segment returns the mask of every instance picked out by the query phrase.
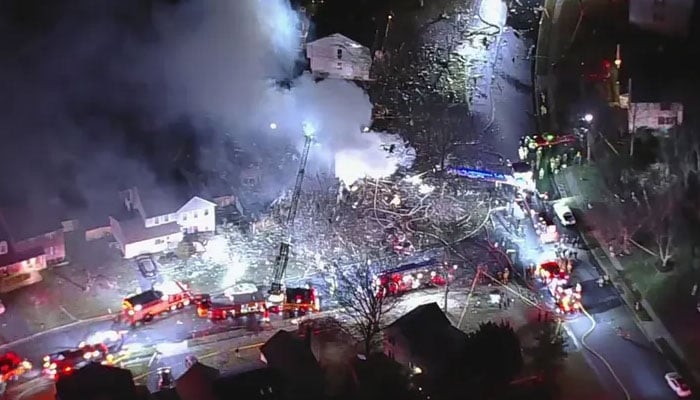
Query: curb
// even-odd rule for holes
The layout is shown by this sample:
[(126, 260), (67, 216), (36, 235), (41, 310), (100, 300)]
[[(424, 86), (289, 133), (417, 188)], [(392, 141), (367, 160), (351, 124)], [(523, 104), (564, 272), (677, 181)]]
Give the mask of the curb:
[[(610, 276), (617, 278), (613, 280), (614, 286), (619, 295), (631, 313), (634, 321), (638, 328), (644, 335), (649, 342), (657, 349), (672, 366), (678, 368), (668, 358), (664, 349), (660, 348), (657, 341), (661, 339), (665, 340), (669, 345), (675, 356), (681, 360), (684, 364), (681, 369), (686, 369), (691, 372), (693, 381), (700, 382), (700, 374), (692, 368), (688, 367), (685, 354), (672, 336), (668, 331), (646, 299), (642, 298), (639, 301), (649, 316), (652, 321), (642, 321), (637, 314), (634, 303), (631, 299), (633, 291), (624, 280), (620, 273), (624, 270), (620, 264), (618, 260), (611, 256), (606, 248), (594, 234), (591, 239), (581, 231), (580, 235), (587, 247), (590, 254), (599, 266)], [(661, 332), (661, 334), (650, 334), (644, 324), (654, 323)], [(591, 250), (593, 243), (597, 244), (600, 249), (607, 260), (601, 260), (602, 256), (596, 252)], [(555, 186), (559, 187), (554, 176), (551, 179), (555, 181)], [(569, 189), (565, 181), (561, 184)]]
[(88, 323), (106, 321), (114, 318), (114, 314), (107, 314), (103, 315), (85, 319), (76, 321), (63, 325), (45, 330), (28, 336), (24, 338), (1, 344), (0, 345), (0, 351), (1, 351), (9, 347), (15, 346), (41, 337), (48, 334), (52, 334), (63, 330), (68, 329), (82, 325)]

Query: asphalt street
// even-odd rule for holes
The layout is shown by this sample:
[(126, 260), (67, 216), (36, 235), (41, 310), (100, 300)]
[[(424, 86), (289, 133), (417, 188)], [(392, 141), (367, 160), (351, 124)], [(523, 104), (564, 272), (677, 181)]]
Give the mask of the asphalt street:
[[(591, 320), (583, 314), (566, 322), (566, 331), (570, 338), (569, 351), (581, 351), (587, 362), (593, 369), (606, 390), (602, 398), (625, 398), (625, 394), (605, 363), (609, 365), (622, 383), (632, 399), (658, 400), (678, 398), (664, 381), (664, 374), (673, 370), (661, 354), (645, 337), (637, 326), (633, 315), (613, 287), (599, 288), (596, 281), (600, 273), (588, 251), (580, 250), (579, 255), (580, 260), (572, 275), (583, 287), (583, 303), (595, 321), (595, 329), (586, 336), (591, 327)], [(482, 138), (485, 150), (499, 153), (503, 159), (516, 159), (520, 136), (536, 132), (532, 110), (533, 104), (530, 70), (532, 61), (527, 57), (532, 42), (508, 28), (504, 28), (499, 46), (493, 49), (491, 73), (487, 75), (491, 80), (484, 80), (480, 83), (491, 87), (480, 89), (491, 96), (476, 104), (474, 110), (483, 127)], [(500, 219), (505, 223), (500, 232), (518, 244), (520, 256), (533, 262), (540, 262), (542, 255), (553, 251), (553, 247), (541, 246), (531, 224), (527, 223), (524, 237), (518, 237), (506, 219)], [(577, 231), (559, 226), (559, 231), (578, 236)], [(606, 359), (602, 362), (597, 355), (586, 349), (584, 343)]]
[[(89, 322), (53, 331), (48, 331), (43, 334), (18, 343), (0, 346), (0, 352), (12, 351), (28, 359), (35, 365), (40, 365), (44, 355), (50, 353), (77, 347), (81, 341), (85, 340), (91, 335), (97, 332), (109, 330), (125, 330), (124, 345), (135, 348), (178, 343), (188, 339), (229, 331), (239, 331), (242, 336), (256, 329), (257, 324), (244, 318), (213, 322), (205, 318), (198, 318), (194, 307), (189, 307), (182, 310), (166, 316), (157, 318), (150, 323), (136, 328), (132, 328), (115, 322), (111, 320), (103, 321)], [(279, 321), (281, 317), (274, 314), (270, 316), (272, 321)]]

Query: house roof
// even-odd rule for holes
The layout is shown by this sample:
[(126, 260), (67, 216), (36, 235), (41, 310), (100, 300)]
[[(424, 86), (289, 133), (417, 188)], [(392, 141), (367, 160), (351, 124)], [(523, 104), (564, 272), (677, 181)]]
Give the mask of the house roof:
[(305, 382), (322, 381), (322, 375), (320, 367), (311, 349), (309, 342), (299, 337), (296, 333), (292, 333), (284, 330), (280, 330), (267, 341), (260, 349), (269, 367), (279, 370), (290, 384), (301, 385)]
[(0, 267), (9, 266), (22, 261), (28, 260), (35, 257), (45, 254), (44, 249), (39, 247), (31, 249), (26, 251), (20, 252), (15, 251), (11, 243), (8, 243), (8, 251), (6, 254), (0, 255)]
[(177, 392), (175, 388), (168, 388), (166, 389), (162, 389), (152, 393), (152, 397), (156, 400), (182, 400), (177, 393)]
[(206, 200), (198, 196), (194, 196), (183, 205), (183, 206), (178, 209), (179, 212), (187, 212), (191, 211), (200, 210), (210, 207), (215, 207), (216, 204), (208, 200)]
[(46, 204), (34, 204), (31, 208), (6, 208), (0, 211), (1, 217), (4, 222), (7, 231), (14, 241), (22, 241), (60, 230), (62, 230), (62, 222), (65, 211), (59, 205), (49, 202)]
[(280, 399), (284, 384), (284, 380), (279, 371), (271, 368), (264, 367), (261, 367), (239, 373), (231, 374), (221, 377), (215, 381), (213, 389), (215, 394), (219, 399), (237, 398), (249, 400), (261, 399)]
[(329, 46), (338, 47), (343, 49), (343, 58), (352, 60), (353, 62), (371, 64), (371, 53), (369, 48), (339, 33), (335, 33), (328, 36), (320, 38), (314, 41), (307, 43), (307, 47), (321, 46), (322, 47)]
[(451, 324), (436, 302), (432, 302), (418, 306), (409, 312), (400, 317), (388, 326), (389, 327), (397, 328), (403, 332), (407, 332), (424, 330), (426, 326), (433, 328), (444, 328), (452, 325)]
[(636, 79), (633, 77), (631, 81), (630, 102), (635, 103), (675, 103), (682, 102), (683, 96), (678, 83), (670, 79), (665, 79), (659, 78), (662, 74), (651, 77), (644, 74), (638, 74)]
[(219, 377), (220, 373), (218, 369), (196, 362), (182, 375), (176, 379), (176, 390), (178, 394), (182, 399), (186, 400), (192, 395), (196, 395), (198, 400), (213, 399), (212, 386), (215, 380)]
[(436, 302), (432, 302), (415, 308), (392, 323), (386, 328), (398, 330), (401, 334), (414, 354), (432, 357), (441, 354), (448, 357), (457, 355), (466, 347), (467, 339), (466, 334), (454, 327), (447, 318)]
[(133, 377), (130, 371), (124, 369), (102, 365), (98, 363), (90, 363), (71, 374), (57, 381), (56, 386), (57, 396), (63, 399), (98, 399), (111, 400), (138, 399), (137, 391), (133, 381)]
[(173, 187), (169, 188), (143, 188), (137, 188), (138, 195), (146, 218), (175, 213), (192, 198), (191, 194), (187, 190)]
[(180, 232), (180, 227), (177, 222), (173, 222), (149, 227), (145, 227), (145, 223), (138, 213), (132, 212), (123, 214), (122, 216), (114, 217), (119, 223), (124, 237), (125, 243), (137, 243), (145, 240), (161, 238)]

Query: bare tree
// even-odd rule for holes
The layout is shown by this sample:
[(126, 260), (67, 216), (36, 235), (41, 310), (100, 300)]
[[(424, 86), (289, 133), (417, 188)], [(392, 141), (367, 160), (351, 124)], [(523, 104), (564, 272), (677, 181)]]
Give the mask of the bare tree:
[(660, 263), (659, 268), (662, 272), (670, 269), (670, 264), (676, 252), (676, 245), (674, 239), (674, 232), (672, 220), (674, 215), (676, 202), (675, 191), (672, 189), (656, 197), (653, 207), (649, 198), (645, 194), (645, 200), (649, 214), (647, 222), (647, 227), (649, 231), (653, 236), (656, 249), (655, 255)]
[(363, 343), (365, 354), (369, 354), (376, 346), (387, 315), (396, 305), (397, 298), (386, 295), (386, 289), (381, 287), (377, 284), (375, 275), (369, 262), (364, 262), (357, 265), (337, 270), (337, 277), (338, 289), (336, 293), (336, 299), (338, 304), (351, 321), (350, 331), (359, 337)]

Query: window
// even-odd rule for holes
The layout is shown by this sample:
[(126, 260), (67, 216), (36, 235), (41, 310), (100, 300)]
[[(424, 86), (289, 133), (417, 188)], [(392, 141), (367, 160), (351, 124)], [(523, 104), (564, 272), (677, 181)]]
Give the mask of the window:
[(337, 59), (340, 60), (342, 59), (342, 54), (343, 56), (342, 49), (338, 48), (340, 49), (337, 49)]
[(156, 245), (159, 245), (164, 243), (166, 242), (162, 239), (156, 239), (155, 242)]
[(163, 217), (163, 222), (166, 223), (169, 221), (169, 217), (170, 216), (166, 215), (164, 216)]
[(671, 103), (665, 102), (661, 103), (660, 104), (660, 110), (663, 111), (670, 111), (671, 109)]
[(204, 212), (204, 216), (208, 216), (209, 214), (209, 209), (206, 209)]
[(8, 246), (6, 241), (0, 241), (0, 255), (5, 254), (8, 252)]
[(193, 213), (193, 218), (198, 218), (198, 213), (196, 212)]
[(183, 221), (187, 221), (187, 215), (186, 213), (182, 215), (182, 219)]
[(154, 224), (157, 224), (155, 225), (159, 224), (159, 217), (155, 217), (154, 220)]
[(658, 124), (661, 125), (676, 125), (677, 121), (676, 117), (665, 117), (662, 116), (658, 117)]
[(340, 70), (342, 70), (343, 64), (342, 66), (342, 62), (337, 62), (336, 68)]

